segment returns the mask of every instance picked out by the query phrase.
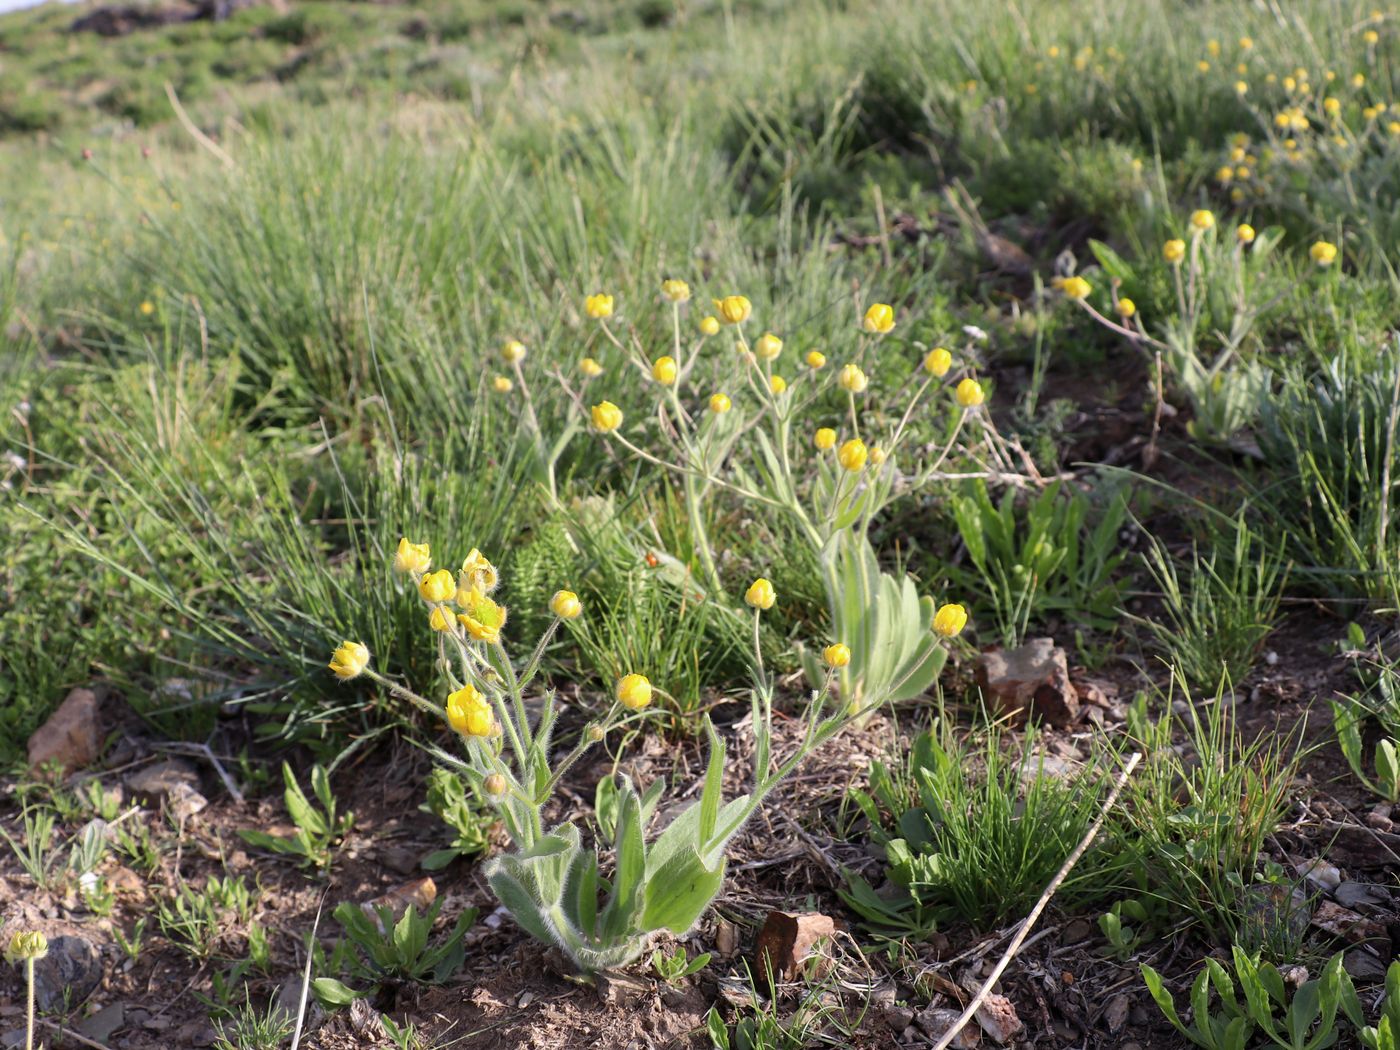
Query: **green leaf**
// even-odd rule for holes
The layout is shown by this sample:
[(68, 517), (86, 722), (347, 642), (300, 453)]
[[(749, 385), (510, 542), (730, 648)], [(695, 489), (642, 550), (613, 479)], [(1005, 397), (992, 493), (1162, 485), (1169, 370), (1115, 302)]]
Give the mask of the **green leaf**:
[(640, 927), (647, 932), (665, 929), (678, 936), (688, 932), (722, 888), (725, 866), (723, 858), (713, 867), (707, 867), (693, 847), (676, 852), (658, 871), (655, 878), (648, 881), (645, 908)]
[(313, 994), (322, 1006), (329, 1009), (334, 1009), (347, 1006), (365, 993), (357, 992), (336, 979), (323, 977), (312, 980), (312, 986)]

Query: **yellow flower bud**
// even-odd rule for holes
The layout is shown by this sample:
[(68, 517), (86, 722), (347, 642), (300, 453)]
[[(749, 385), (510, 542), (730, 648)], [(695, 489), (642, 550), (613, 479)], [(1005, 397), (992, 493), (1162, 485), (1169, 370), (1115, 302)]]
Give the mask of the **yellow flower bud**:
[(747, 298), (741, 295), (732, 295), (712, 301), (722, 321), (727, 324), (739, 324), (748, 319), (752, 311), (752, 304)]
[(729, 397), (723, 393), (715, 393), (709, 400), (709, 408), (712, 413), (717, 414), (722, 414), (729, 411), (732, 407), (732, 403)]
[(824, 367), (827, 361), (826, 355), (818, 350), (810, 350), (805, 357), (805, 362), (812, 370), (818, 370)]
[(493, 773), (483, 779), (483, 788), (486, 794), (493, 800), (502, 798), (505, 794), (508, 787), (506, 779), (502, 774)]
[(1163, 256), (1166, 261), (1173, 264), (1179, 263), (1184, 259), (1186, 250), (1185, 242), (1180, 239), (1170, 239), (1163, 245)]
[(346, 641), (335, 649), (329, 667), (340, 680), (349, 680), (361, 674), (369, 664), (370, 657), (369, 650), (362, 643)]
[(1123, 297), (1118, 300), (1115, 309), (1119, 316), (1124, 319), (1128, 319), (1135, 315), (1136, 311), (1136, 304), (1131, 298)]
[(441, 569), (435, 572), (426, 574), (419, 582), (418, 586), (420, 595), (425, 601), (437, 603), (450, 601), (456, 593), (457, 588), (451, 572), (445, 569)]
[(845, 644), (835, 643), (824, 647), (823, 652), (824, 662), (830, 667), (838, 669), (848, 666), (851, 659), (851, 651)]
[(623, 414), (617, 406), (609, 401), (604, 401), (591, 407), (591, 418), (594, 428), (601, 432), (608, 432), (617, 429), (623, 421)]
[(1251, 225), (1242, 223), (1238, 225), (1235, 232), (1237, 241), (1242, 244), (1248, 244), (1253, 242), (1256, 236), (1256, 231)]
[(958, 383), (955, 389), (955, 398), (963, 408), (974, 408), (984, 403), (985, 394), (980, 384), (972, 378), (965, 378)]
[(1310, 256), (1316, 265), (1324, 268), (1330, 266), (1336, 259), (1338, 252), (1337, 245), (1324, 241), (1317, 241), (1309, 249)]
[(952, 366), (953, 359), (951, 353), (944, 348), (939, 347), (930, 351), (924, 360), (923, 365), (924, 369), (935, 377), (942, 377), (946, 375)]
[(507, 363), (515, 363), (524, 359), (527, 353), (527, 349), (523, 343), (517, 340), (511, 340), (505, 344), (501, 352), (502, 359)]
[(549, 606), (552, 613), (561, 619), (571, 620), (576, 618), (582, 613), (582, 604), (575, 593), (567, 590), (560, 590), (554, 594), (550, 601)]
[(699, 322), (699, 329), (704, 336), (714, 336), (720, 331), (720, 322), (715, 316), (707, 316)]
[(652, 685), (644, 675), (632, 673), (625, 676), (616, 683), (615, 690), (615, 695), (619, 703), (632, 710), (642, 710), (650, 704), (652, 699)]
[(878, 467), (886, 461), (887, 457), (887, 453), (881, 448), (877, 446), (869, 449), (869, 460), (872, 465)]
[(787, 388), (787, 382), (783, 376), (775, 374), (770, 377), (770, 390), (775, 396), (783, 394)]
[(489, 737), (495, 728), (494, 713), (489, 703), (473, 685), (469, 683), (448, 696), (446, 707), (448, 721), (452, 728), (463, 735), (479, 737)]
[(837, 453), (838, 461), (843, 468), (852, 472), (860, 471), (865, 465), (868, 459), (868, 450), (864, 442), (857, 438), (853, 438), (842, 444)]
[(814, 439), (814, 444), (817, 449), (824, 451), (828, 451), (835, 447), (837, 437), (836, 430), (829, 428), (820, 428), (815, 432)]
[(430, 613), (429, 625), (432, 630), (440, 632), (447, 632), (453, 630), (456, 625), (455, 616), (444, 606), (435, 606)]
[(780, 355), (784, 345), (782, 340), (770, 332), (759, 337), (754, 343), (754, 352), (759, 359), (767, 361), (773, 361)]
[(1076, 275), (1064, 279), (1061, 285), (1061, 289), (1068, 298), (1075, 300), (1083, 300), (1091, 293), (1092, 287), (1086, 279)]
[(589, 726), (586, 734), (588, 739), (594, 743), (599, 743), (604, 739), (606, 734), (603, 727), (596, 725)]
[(1199, 231), (1205, 231), (1211, 229), (1215, 224), (1215, 218), (1212, 212), (1204, 209), (1200, 209), (1193, 212), (1190, 217), (1190, 223), (1193, 228)]
[(677, 279), (670, 279), (663, 281), (661, 288), (664, 298), (673, 303), (687, 302), (691, 296), (691, 289), (685, 281)]
[(426, 543), (420, 544), (412, 543), (405, 538), (401, 538), (395, 555), (394, 566), (397, 571), (408, 573), (418, 573), (427, 571), (431, 564), (430, 551), (430, 545)]
[(153, 303), (148, 300), (140, 302), (139, 309), (140, 313), (144, 316), (148, 316), (154, 313), (155, 308)]
[(585, 302), (585, 311), (588, 317), (595, 319), (604, 319), (609, 317), (613, 314), (614, 306), (614, 296), (600, 293), (588, 296)]
[(1379, 34), (1374, 30), (1366, 30), (1363, 34), (1363, 41), (1368, 45), (1375, 45), (1379, 40)]
[(945, 604), (936, 611), (933, 621), (933, 628), (936, 633), (946, 638), (950, 638), (959, 634), (964, 628), (968, 619), (967, 613), (963, 606), (958, 604)]
[(838, 374), (838, 384), (844, 389), (853, 393), (860, 393), (866, 390), (868, 386), (868, 379), (862, 370), (855, 364), (846, 364)]
[(13, 964), (39, 960), (45, 957), (48, 951), (48, 941), (41, 931), (15, 931), (5, 951), (5, 958)]
[(465, 593), (473, 589), (486, 593), (494, 591), (499, 582), (499, 573), (492, 563), (476, 548), (472, 548), (462, 563), (458, 586), (457, 602), (462, 605), (465, 600)]
[(887, 304), (877, 303), (870, 306), (865, 313), (862, 323), (862, 327), (866, 332), (876, 334), (886, 334), (895, 327), (895, 316), (892, 307)]
[(588, 357), (582, 360), (579, 366), (580, 370), (586, 377), (595, 378), (603, 374), (604, 369), (595, 359)]
[(760, 577), (753, 582), (744, 594), (745, 602), (751, 607), (758, 610), (767, 610), (772, 608), (776, 600), (776, 595), (772, 584), (768, 579)]
[(494, 390), (499, 393), (509, 393), (513, 388), (513, 384), (510, 378), (502, 375), (493, 376), (492, 385)]
[(669, 355), (658, 358), (652, 365), (652, 376), (658, 383), (668, 386), (673, 384), (676, 380), (678, 372), (678, 366), (676, 360)]

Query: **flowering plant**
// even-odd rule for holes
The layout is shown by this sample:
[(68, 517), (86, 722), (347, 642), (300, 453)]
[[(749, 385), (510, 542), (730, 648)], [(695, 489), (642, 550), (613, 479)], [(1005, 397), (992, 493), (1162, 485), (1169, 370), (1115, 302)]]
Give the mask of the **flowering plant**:
[[(882, 572), (867, 534), (872, 521), (896, 496), (946, 476), (941, 469), (986, 397), (981, 384), (971, 375), (958, 376), (953, 355), (942, 347), (927, 352), (902, 414), (894, 425), (862, 425), (860, 406), (870, 381), (864, 370), (881, 340), (897, 326), (894, 310), (887, 304), (872, 304), (855, 327), (854, 347), (844, 363), (830, 369), (824, 351), (809, 349), (791, 380), (781, 372), (785, 341), (770, 330), (750, 340), (751, 302), (740, 294), (713, 300), (714, 314), (703, 317), (693, 340), (682, 338), (681, 307), (691, 294), (683, 282), (668, 281), (662, 290), (673, 311), (671, 352), (651, 361), (635, 331), (623, 339), (600, 317), (603, 334), (655, 386), (654, 426), (642, 427), (614, 401), (599, 401), (589, 410), (592, 426), (624, 451), (681, 477), (703, 592), (723, 596), (724, 588), (702, 510), (711, 494), (724, 491), (785, 516), (820, 564), (834, 642), (849, 647), (850, 661), (840, 669), (836, 688), (849, 706), (911, 697), (929, 688), (946, 657), (934, 633), (936, 606), (907, 576)], [(908, 449), (911, 420), (932, 389), (949, 387), (958, 410), (937, 447)], [(799, 426), (833, 385), (843, 393), (846, 411), (805, 438)], [(708, 342), (727, 328), (733, 332), (735, 352), (717, 367), (699, 368)], [(827, 677), (815, 651), (802, 650), (803, 665), (814, 689)], [(908, 450), (912, 463), (906, 473), (895, 458)], [(983, 433), (995, 435), (985, 419)]]
[[(759, 645), (759, 617), (778, 600), (771, 583), (761, 578), (748, 588), (744, 599), (753, 610), (754, 684), (751, 703), (755, 744), (751, 789), (727, 801), (723, 799), (724, 745), (706, 719), (709, 759), (698, 798), (649, 841), (646, 832), (666, 784), (659, 780), (640, 791), (624, 776), (614, 791), (616, 809), (604, 832), (617, 862), (610, 879), (601, 875), (598, 848), (585, 845), (579, 826), (571, 822), (546, 830), (542, 813), (560, 780), (588, 748), (650, 706), (655, 690), (646, 676), (628, 673), (616, 682), (610, 709), (584, 727), (575, 746), (557, 761), (551, 756), (551, 735), (556, 723), (556, 694), (546, 687), (538, 715), (532, 718), (524, 694), (537, 676), (543, 652), (560, 625), (584, 614), (575, 594), (560, 590), (549, 602), (552, 619), (523, 668), (518, 671), (504, 644), (505, 610), (489, 596), (500, 580), (493, 565), (473, 549), (455, 580), (450, 570), (432, 570), (428, 546), (401, 542), (395, 564), (412, 578), (426, 607), (428, 625), (439, 640), (440, 664), (450, 682), (445, 704), (439, 705), (371, 669), (369, 651), (360, 643), (344, 642), (335, 652), (328, 667), (344, 681), (365, 674), (448, 723), (462, 740), (463, 756), (435, 747), (429, 750), (440, 763), (466, 777), (498, 809), (516, 850), (488, 861), (485, 876), (501, 903), (530, 935), (561, 950), (584, 975), (635, 961), (659, 931), (684, 934), (719, 893), (724, 880), (726, 847), (782, 779), (861, 711), (829, 703), (836, 673), (850, 663), (851, 652), (840, 644), (826, 647), (826, 673), (807, 706), (801, 740), (785, 759), (775, 757), (772, 739), (773, 683), (765, 672)], [(940, 614), (942, 635), (955, 635), (967, 617), (952, 605)]]

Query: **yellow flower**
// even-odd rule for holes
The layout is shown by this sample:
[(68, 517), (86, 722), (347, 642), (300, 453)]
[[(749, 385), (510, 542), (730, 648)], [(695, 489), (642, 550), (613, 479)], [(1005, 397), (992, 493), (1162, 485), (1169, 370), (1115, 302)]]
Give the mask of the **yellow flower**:
[(1136, 312), (1136, 306), (1134, 302), (1131, 298), (1123, 297), (1118, 300), (1115, 309), (1119, 316), (1124, 319), (1131, 318)]
[(786, 391), (788, 384), (784, 377), (775, 373), (770, 378), (770, 390), (775, 396), (780, 395)]
[(601, 432), (613, 431), (619, 427), (623, 420), (623, 414), (617, 406), (609, 401), (604, 401), (591, 407), (591, 418), (594, 428)]
[(965, 378), (960, 381), (955, 389), (955, 396), (959, 404), (965, 408), (972, 408), (982, 405), (985, 399), (985, 394), (980, 384), (972, 378)]
[(552, 613), (561, 619), (571, 620), (577, 618), (582, 613), (582, 604), (575, 593), (567, 590), (560, 590), (554, 594), (549, 603), (549, 607)]
[(506, 609), (479, 591), (473, 590), (468, 593), (466, 602), (459, 600), (465, 611), (458, 615), (458, 619), (473, 639), (492, 644), (499, 642), (502, 630), (507, 618)]
[(5, 951), (5, 958), (12, 963), (40, 960), (47, 955), (48, 943), (44, 934), (39, 931), (15, 931)]
[(523, 343), (517, 340), (511, 340), (506, 343), (501, 351), (501, 356), (506, 363), (515, 363), (523, 360), (527, 353), (527, 349)]
[(1361, 88), (1365, 83), (1365, 75), (1357, 71), (1350, 79), (1351, 86), (1356, 89)]
[(1331, 117), (1335, 117), (1340, 113), (1341, 103), (1339, 99), (1328, 96), (1323, 103), (1323, 107), (1326, 114)]
[(588, 357), (582, 360), (579, 366), (580, 370), (586, 377), (595, 378), (603, 374), (604, 369), (595, 359)]
[(886, 334), (895, 327), (895, 316), (892, 307), (887, 304), (877, 303), (870, 306), (865, 313), (862, 324), (863, 329), (867, 332), (877, 334)]
[(462, 564), (458, 587), (457, 603), (462, 604), (464, 592), (468, 592), (473, 589), (486, 593), (495, 590), (499, 582), (499, 573), (492, 563), (476, 548), (472, 548)]
[(469, 683), (448, 695), (446, 707), (448, 722), (454, 730), (464, 735), (480, 737), (490, 737), (495, 727), (495, 718), (490, 704), (474, 686)]
[(823, 451), (827, 451), (835, 447), (837, 437), (836, 430), (829, 428), (820, 428), (815, 432), (814, 439), (814, 444), (816, 448)]
[(585, 302), (585, 311), (588, 317), (595, 319), (604, 319), (613, 315), (614, 305), (614, 296), (600, 293), (588, 296)]
[(1207, 52), (1213, 57), (1219, 57), (1221, 50), (1221, 46), (1218, 40), (1212, 39), (1207, 42)]
[(1253, 39), (1247, 36), (1239, 37), (1238, 45), (1243, 50), (1249, 50), (1253, 48)]
[(826, 355), (818, 350), (810, 350), (805, 357), (805, 362), (812, 370), (818, 370), (824, 367), (827, 361)]
[(426, 601), (436, 603), (450, 601), (457, 591), (451, 572), (445, 569), (441, 569), (436, 572), (426, 574), (419, 582), (418, 586), (421, 597)]
[(851, 658), (851, 651), (845, 644), (835, 643), (824, 647), (823, 652), (824, 662), (830, 667), (838, 669), (849, 665)]
[(1242, 223), (1237, 226), (1236, 231), (1236, 238), (1239, 243), (1246, 244), (1253, 242), (1256, 236), (1256, 231), (1252, 226), (1246, 223)]
[(754, 351), (759, 359), (767, 361), (775, 360), (781, 354), (783, 347), (783, 341), (770, 332), (759, 337), (754, 344)]
[(1170, 239), (1163, 245), (1163, 256), (1166, 261), (1173, 264), (1179, 263), (1184, 259), (1186, 247), (1184, 241), (1179, 239)]
[(860, 393), (866, 390), (868, 386), (868, 379), (862, 370), (855, 364), (846, 364), (838, 374), (838, 384), (844, 389), (853, 393)]
[(1217, 181), (1223, 184), (1228, 184), (1234, 179), (1234, 168), (1230, 165), (1224, 165), (1218, 169), (1216, 176)]
[(1374, 30), (1368, 30), (1363, 33), (1363, 41), (1369, 45), (1375, 45), (1379, 40), (1379, 34)]
[(348, 680), (360, 675), (368, 665), (370, 657), (367, 647), (358, 642), (345, 641), (334, 650), (329, 667), (339, 679)]
[(513, 383), (508, 377), (501, 375), (496, 375), (492, 381), (493, 389), (499, 393), (509, 393), (513, 388)]
[(712, 413), (717, 414), (722, 414), (729, 411), (732, 406), (731, 400), (725, 393), (715, 393), (709, 400), (709, 408)]
[(741, 295), (731, 295), (718, 300), (712, 300), (722, 322), (729, 324), (740, 324), (748, 319), (752, 311), (752, 304), (747, 298)]
[(658, 358), (652, 365), (652, 376), (658, 383), (668, 386), (673, 384), (677, 378), (678, 368), (676, 360), (668, 355)]
[(884, 463), (887, 458), (887, 453), (881, 448), (877, 446), (871, 448), (869, 452), (870, 463), (874, 466), (879, 466)]
[(1212, 212), (1204, 209), (1200, 209), (1193, 212), (1190, 217), (1191, 226), (1198, 231), (1205, 231), (1211, 229), (1215, 224), (1215, 218)]
[(866, 464), (868, 457), (868, 450), (864, 442), (857, 438), (853, 438), (842, 444), (837, 453), (838, 461), (843, 468), (852, 472), (860, 471)]
[(1061, 289), (1068, 298), (1075, 300), (1083, 300), (1091, 293), (1092, 287), (1087, 280), (1077, 275), (1066, 278), (1061, 285)]
[(155, 309), (154, 304), (148, 300), (140, 302), (139, 309), (141, 314), (145, 316), (151, 315)]
[(1248, 84), (1243, 80), (1235, 81), (1234, 89), (1237, 94), (1242, 96), (1248, 93)]
[(426, 572), (431, 564), (430, 545), (426, 543), (420, 544), (412, 543), (405, 538), (401, 538), (395, 555), (394, 566), (397, 571), (408, 573)]
[(689, 286), (685, 281), (677, 279), (669, 279), (662, 282), (661, 288), (664, 298), (673, 303), (680, 303), (688, 301), (691, 297), (691, 291)]
[(616, 683), (615, 696), (619, 703), (632, 710), (642, 710), (650, 704), (652, 699), (652, 685), (644, 675), (632, 673), (625, 676)]
[(968, 615), (964, 607), (958, 604), (945, 604), (938, 609), (934, 617), (933, 624), (934, 631), (945, 638), (950, 638), (959, 634), (964, 628), (968, 619)]
[(772, 584), (768, 579), (760, 577), (753, 582), (747, 590), (744, 597), (746, 603), (752, 608), (759, 610), (767, 610), (772, 608), (776, 600), (776, 595)]
[(714, 336), (720, 331), (720, 322), (715, 316), (707, 316), (699, 322), (699, 329), (704, 336)]
[(1311, 246), (1309, 252), (1311, 259), (1320, 267), (1328, 267), (1334, 262), (1338, 253), (1337, 245), (1324, 241), (1318, 241)]
[(951, 353), (944, 348), (939, 347), (930, 351), (923, 363), (924, 369), (935, 377), (944, 377), (950, 369), (953, 361)]
[(455, 617), (443, 606), (435, 606), (430, 613), (429, 625), (432, 630), (440, 632), (451, 631), (455, 625)]

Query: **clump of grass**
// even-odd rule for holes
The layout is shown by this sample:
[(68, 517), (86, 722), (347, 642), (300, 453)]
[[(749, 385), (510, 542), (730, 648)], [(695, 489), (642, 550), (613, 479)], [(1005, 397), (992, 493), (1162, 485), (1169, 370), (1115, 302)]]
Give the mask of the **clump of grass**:
[(1161, 541), (1154, 538), (1143, 562), (1162, 593), (1160, 616), (1132, 618), (1149, 635), (1166, 660), (1193, 686), (1211, 688), (1223, 680), (1232, 686), (1246, 677), (1275, 623), (1287, 570), (1280, 555), (1267, 548), (1260, 550), (1261, 541), (1243, 516), (1213, 526), (1203, 550), (1195, 544), (1182, 572)]

